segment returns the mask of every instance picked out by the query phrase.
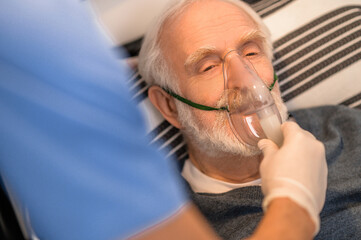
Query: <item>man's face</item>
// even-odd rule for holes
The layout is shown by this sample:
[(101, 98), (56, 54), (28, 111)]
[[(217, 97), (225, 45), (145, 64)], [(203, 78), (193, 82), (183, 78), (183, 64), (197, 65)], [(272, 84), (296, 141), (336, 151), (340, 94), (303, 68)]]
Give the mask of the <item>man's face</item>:
[[(190, 6), (174, 20), (167, 22), (161, 36), (162, 44), (162, 49), (166, 59), (179, 81), (179, 86), (182, 95), (186, 98), (198, 103), (209, 106), (218, 106), (224, 90), (224, 84), (222, 72), (222, 60), (227, 52), (233, 49), (239, 50), (240, 55), (251, 62), (261, 79), (269, 86), (273, 81), (273, 70), (271, 61), (267, 58), (259, 30), (253, 20), (245, 13), (237, 7), (231, 4), (216, 0), (212, 1), (202, 1), (194, 3)], [(207, 131), (214, 130), (215, 125), (224, 125), (228, 135), (233, 135), (225, 117), (220, 117), (220, 113), (225, 116), (225, 113), (215, 112), (207, 112), (195, 109), (191, 109), (192, 113), (200, 131)], [(278, 85), (274, 90), (279, 96)]]

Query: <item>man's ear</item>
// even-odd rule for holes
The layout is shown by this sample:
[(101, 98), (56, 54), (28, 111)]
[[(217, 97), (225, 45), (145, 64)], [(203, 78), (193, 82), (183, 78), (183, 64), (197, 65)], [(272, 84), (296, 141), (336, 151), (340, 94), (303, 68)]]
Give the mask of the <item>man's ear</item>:
[(162, 89), (161, 87), (157, 86), (151, 86), (148, 91), (148, 96), (153, 105), (157, 108), (166, 120), (178, 129), (182, 127), (178, 120), (178, 112), (175, 103), (175, 99)]

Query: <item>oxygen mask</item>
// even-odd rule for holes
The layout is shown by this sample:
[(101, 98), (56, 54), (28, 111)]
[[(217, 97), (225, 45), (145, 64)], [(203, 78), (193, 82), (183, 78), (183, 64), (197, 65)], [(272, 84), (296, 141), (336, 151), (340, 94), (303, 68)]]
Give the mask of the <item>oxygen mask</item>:
[(223, 70), (224, 86), (227, 102), (227, 110), (228, 120), (232, 130), (238, 140), (247, 145), (253, 146), (257, 146), (258, 141), (264, 138), (268, 138), (281, 147), (283, 140), (281, 128), (282, 121), (280, 115), (270, 91), (263, 81), (258, 76), (253, 66), (248, 60), (243, 58), (233, 49), (225, 55), (223, 63)]

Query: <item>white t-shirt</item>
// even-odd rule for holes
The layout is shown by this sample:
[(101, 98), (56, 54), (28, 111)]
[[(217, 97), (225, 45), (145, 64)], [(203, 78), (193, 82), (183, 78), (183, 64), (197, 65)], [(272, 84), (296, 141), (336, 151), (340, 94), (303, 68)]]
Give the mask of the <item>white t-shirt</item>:
[(215, 193), (222, 193), (238, 188), (249, 186), (257, 186), (261, 185), (261, 179), (257, 179), (249, 182), (236, 184), (237, 183), (231, 183), (219, 180), (208, 176), (203, 173), (194, 166), (192, 162), (189, 159), (185, 161), (183, 169), (181, 174), (187, 181), (191, 187), (194, 192)]

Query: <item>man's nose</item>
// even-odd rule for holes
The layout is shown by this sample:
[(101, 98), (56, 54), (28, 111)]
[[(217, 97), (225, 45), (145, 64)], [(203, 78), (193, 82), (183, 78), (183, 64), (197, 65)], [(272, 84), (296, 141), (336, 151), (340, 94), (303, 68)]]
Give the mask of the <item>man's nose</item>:
[(254, 81), (254, 74), (255, 74), (251, 68), (250, 63), (243, 59), (240, 55), (236, 53), (232, 53), (232, 54), (227, 56), (225, 60), (224, 73), (225, 86), (229, 89), (241, 89), (250, 86), (252, 86), (252, 81)]

